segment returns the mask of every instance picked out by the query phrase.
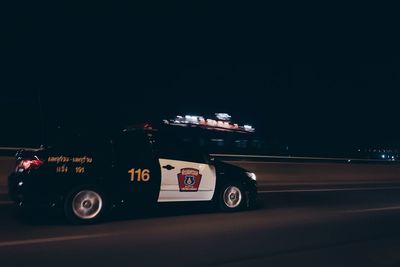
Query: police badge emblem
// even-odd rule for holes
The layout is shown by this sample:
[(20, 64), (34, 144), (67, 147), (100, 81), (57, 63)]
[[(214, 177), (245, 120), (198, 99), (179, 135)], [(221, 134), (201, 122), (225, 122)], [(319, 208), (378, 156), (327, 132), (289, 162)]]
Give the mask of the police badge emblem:
[(200, 184), (202, 175), (199, 172), (199, 170), (192, 168), (184, 168), (180, 170), (182, 171), (176, 176), (178, 176), (179, 188), (181, 192), (197, 192)]

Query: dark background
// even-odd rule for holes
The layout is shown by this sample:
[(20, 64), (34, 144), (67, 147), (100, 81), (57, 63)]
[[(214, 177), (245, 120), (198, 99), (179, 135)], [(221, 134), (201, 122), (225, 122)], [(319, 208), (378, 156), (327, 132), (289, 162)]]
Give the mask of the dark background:
[(326, 5), (284, 3), (280, 5), (229, 3), (148, 2), (144, 4), (132, 3), (96, 2), (79, 3), (20, 3), (3, 4), (1, 79), (0, 97), (1, 125), (0, 146), (37, 146), (43, 143), (42, 124), (48, 129), (59, 126), (74, 129), (89, 128), (101, 133), (132, 123), (190, 113), (199, 115), (220, 112), (229, 112), (235, 121), (254, 124), (259, 134), (266, 139), (290, 145), (300, 151), (333, 151), (351, 151), (365, 147), (398, 148), (400, 143), (398, 121), (399, 110), (397, 92), (400, 85), (400, 66), (398, 54), (397, 29), (398, 21), (394, 7), (361, 4), (347, 5)]

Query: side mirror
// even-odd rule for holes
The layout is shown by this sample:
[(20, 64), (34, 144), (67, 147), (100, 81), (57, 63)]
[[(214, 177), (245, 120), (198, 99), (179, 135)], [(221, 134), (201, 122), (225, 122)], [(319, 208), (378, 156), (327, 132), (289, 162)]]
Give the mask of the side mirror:
[(207, 153), (203, 153), (202, 155), (203, 157), (203, 161), (208, 164), (213, 164), (215, 160), (215, 158), (211, 156)]

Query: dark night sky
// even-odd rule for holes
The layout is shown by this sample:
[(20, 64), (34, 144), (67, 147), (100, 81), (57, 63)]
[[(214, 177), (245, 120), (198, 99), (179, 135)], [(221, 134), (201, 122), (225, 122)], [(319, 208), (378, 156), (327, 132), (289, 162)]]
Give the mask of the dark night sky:
[(211, 113), (215, 111), (225, 111), (242, 121), (251, 122), (268, 138), (280, 139), (300, 146), (329, 147), (347, 147), (372, 145), (400, 147), (397, 92), (400, 87), (400, 63), (398, 55), (397, 30), (398, 21), (389, 6), (297, 6), (288, 4), (284, 6), (201, 3), (157, 3), (121, 5), (105, 2), (93, 2), (85, 4), (69, 4), (49, 5), (31, 4), (5, 7), (10, 11), (5, 20), (3, 31), (0, 98), (2, 122), (2, 144), (18, 145), (25, 133), (30, 131), (27, 143), (36, 143), (35, 130), (40, 124), (37, 92), (41, 91), (43, 104), (48, 124), (100, 125), (105, 128), (177, 113)]

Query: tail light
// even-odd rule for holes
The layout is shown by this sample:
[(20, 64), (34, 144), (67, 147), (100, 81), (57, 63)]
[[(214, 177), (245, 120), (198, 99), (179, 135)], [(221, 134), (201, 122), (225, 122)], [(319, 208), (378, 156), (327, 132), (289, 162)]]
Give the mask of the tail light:
[(21, 172), (33, 169), (38, 169), (43, 163), (44, 162), (37, 158), (35, 159), (23, 159), (21, 160), (17, 163), (16, 172)]

